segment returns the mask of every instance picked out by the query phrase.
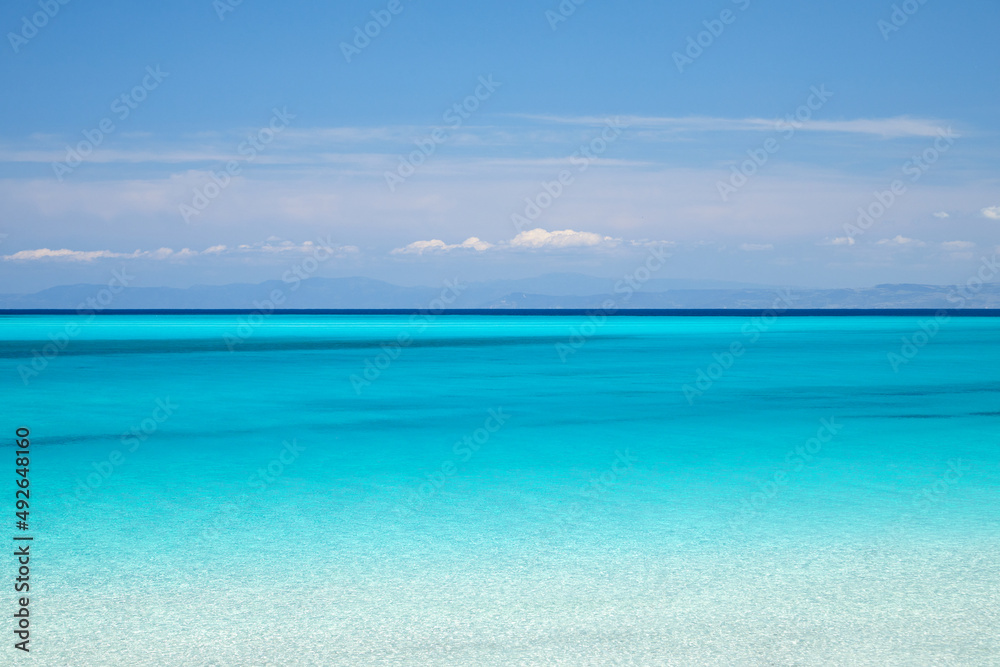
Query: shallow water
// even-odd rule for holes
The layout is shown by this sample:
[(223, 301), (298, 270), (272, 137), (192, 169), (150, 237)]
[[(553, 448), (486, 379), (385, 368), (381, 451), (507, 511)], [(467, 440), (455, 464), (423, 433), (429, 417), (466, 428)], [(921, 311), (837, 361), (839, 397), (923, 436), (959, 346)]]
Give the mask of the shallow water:
[(1000, 436), (1000, 318), (952, 318), (930, 336), (919, 336), (929, 317), (614, 317), (598, 323), (581, 316), (272, 316), (250, 322), (238, 315), (101, 316), (95, 317), (0, 316), (0, 395), (7, 452), (19, 425), (32, 429), (32, 664), (226, 665), (731, 664), (1000, 664)]

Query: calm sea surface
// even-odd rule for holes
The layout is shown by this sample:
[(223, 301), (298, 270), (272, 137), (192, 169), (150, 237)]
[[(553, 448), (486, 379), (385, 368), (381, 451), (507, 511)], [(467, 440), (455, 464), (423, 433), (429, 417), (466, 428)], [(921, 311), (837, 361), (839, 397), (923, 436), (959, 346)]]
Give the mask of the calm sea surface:
[[(5, 540), (14, 535), (14, 432), (22, 426), (31, 430), (32, 637), (30, 661), (14, 655), (14, 664), (53, 665), (583, 665), (1000, 664), (1000, 318), (860, 317), (695, 317), (475, 316), (180, 315), (84, 316), (0, 316), (0, 382)], [(3, 655), (14, 654), (8, 622)], [(13, 578), (13, 558), (6, 558), (4, 579)]]

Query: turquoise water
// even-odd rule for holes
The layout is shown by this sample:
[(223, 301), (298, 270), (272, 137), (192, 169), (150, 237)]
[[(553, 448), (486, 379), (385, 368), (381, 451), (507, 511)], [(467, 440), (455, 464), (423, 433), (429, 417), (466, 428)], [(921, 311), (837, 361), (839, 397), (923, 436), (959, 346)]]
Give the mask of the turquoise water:
[(28, 426), (32, 441), (32, 665), (899, 664), (1000, 664), (1000, 318), (955, 318), (933, 326), (920, 317), (615, 317), (596, 323), (584, 316), (303, 316), (162, 316), (0, 316), (0, 389), (4, 460), (13, 469), (13, 431)]

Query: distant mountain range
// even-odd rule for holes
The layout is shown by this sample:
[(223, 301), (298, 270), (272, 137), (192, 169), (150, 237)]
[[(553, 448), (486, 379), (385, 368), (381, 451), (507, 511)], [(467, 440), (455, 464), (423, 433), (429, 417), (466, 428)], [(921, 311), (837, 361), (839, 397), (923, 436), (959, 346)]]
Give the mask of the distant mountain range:
[(599, 308), (610, 300), (617, 309), (658, 308), (766, 309), (771, 307), (820, 309), (903, 308), (1000, 308), (1000, 283), (987, 283), (976, 291), (950, 286), (897, 284), (855, 289), (789, 289), (748, 284), (684, 280), (650, 280), (635, 289), (618, 281), (577, 274), (551, 274), (529, 279), (501, 280), (440, 287), (404, 287), (368, 278), (312, 278), (291, 284), (276, 279), (258, 284), (202, 285), (185, 288), (149, 287), (127, 287), (112, 296), (107, 286), (84, 284), (54, 287), (32, 294), (0, 294), (0, 309), (75, 309), (82, 307), (110, 309), (254, 309), (268, 306), (271, 299), (278, 299), (277, 307), (295, 309), (426, 309), (443, 305), (448, 308), (575, 309)]

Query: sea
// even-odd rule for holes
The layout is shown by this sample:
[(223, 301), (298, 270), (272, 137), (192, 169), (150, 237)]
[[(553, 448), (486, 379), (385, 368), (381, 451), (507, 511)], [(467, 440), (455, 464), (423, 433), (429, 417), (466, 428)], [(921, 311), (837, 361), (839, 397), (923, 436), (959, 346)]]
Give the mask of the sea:
[[(309, 313), (0, 314), (0, 511), (3, 637), (0, 665), (1000, 665), (1000, 317), (950, 314), (632, 314)], [(15, 593), (15, 545), (30, 544), (30, 593)], [(30, 654), (14, 648), (21, 596), (30, 598)], [(18, 479), (30, 480), (26, 525), (17, 526), (15, 491)], [(18, 474), (19, 440), (29, 440), (27, 472)]]

